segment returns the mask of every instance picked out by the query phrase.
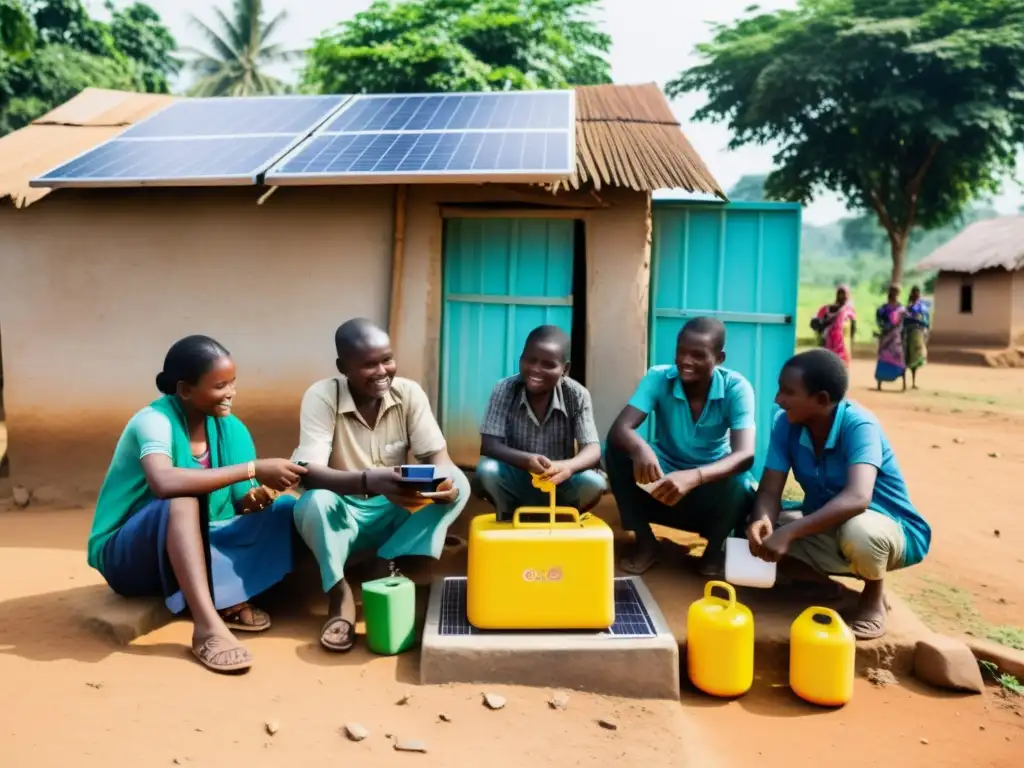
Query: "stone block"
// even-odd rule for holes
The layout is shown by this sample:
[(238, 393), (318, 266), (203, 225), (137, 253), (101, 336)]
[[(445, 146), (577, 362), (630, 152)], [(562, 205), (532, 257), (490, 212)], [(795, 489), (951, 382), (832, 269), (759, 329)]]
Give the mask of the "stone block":
[(103, 587), (83, 597), (74, 607), (73, 613), (85, 628), (91, 632), (118, 645), (128, 645), (136, 639), (169, 623), (172, 617), (163, 600), (158, 598), (124, 598)]
[(963, 641), (937, 634), (919, 640), (915, 648), (914, 663), (914, 675), (920, 680), (936, 687), (957, 691), (976, 693), (983, 693), (984, 684), (977, 661), (969, 646)]

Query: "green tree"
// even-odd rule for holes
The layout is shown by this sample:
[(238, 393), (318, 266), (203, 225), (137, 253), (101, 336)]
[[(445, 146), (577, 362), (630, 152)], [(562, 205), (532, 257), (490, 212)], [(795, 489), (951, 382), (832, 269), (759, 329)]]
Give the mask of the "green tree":
[(170, 55), (177, 45), (155, 12), (146, 4), (136, 3), (120, 10), (111, 9), (112, 19), (110, 24), (91, 17), (81, 0), (32, 0), (25, 5), (31, 15), (36, 34), (30, 51), (19, 59), (5, 58), (0, 53), (0, 135), (22, 127), (90, 86), (124, 90), (167, 92), (167, 80), (176, 70), (177, 64)]
[(0, 0), (0, 55), (5, 55), (9, 57), (18, 57), (27, 55), (30, 51), (35, 38), (35, 29), (31, 18), (20, 0)]
[(1003, 178), (1014, 170), (1016, 154), (1024, 141), (1024, 5), (1019, 0), (800, 0), (795, 10), (764, 13), (753, 7), (739, 22), (715, 26), (713, 40), (697, 48), (703, 60), (668, 85), (670, 95), (703, 91), (708, 101), (697, 113), (697, 118), (727, 122), (733, 133), (731, 145), (774, 144), (780, 146), (766, 189), (772, 198), (809, 201), (825, 189), (842, 194), (851, 209), (871, 212), (885, 231), (892, 261), (892, 281), (900, 282), (913, 228), (931, 229), (950, 223), (975, 198), (998, 189)]
[(599, 0), (377, 0), (370, 8), (320, 36), (309, 52), (302, 82), (305, 90), (323, 93), (399, 93), (551, 88), (610, 82), (610, 37), (599, 29), (592, 16)]
[(148, 5), (136, 2), (122, 9), (116, 8), (111, 0), (107, 0), (106, 7), (111, 16), (110, 29), (115, 47), (135, 63), (145, 91), (152, 93), (170, 93), (170, 79), (180, 71), (182, 64), (174, 55), (177, 48), (177, 42), (156, 12)]
[(227, 96), (245, 96), (282, 93), (288, 90), (287, 83), (266, 73), (270, 66), (296, 61), (301, 58), (302, 52), (283, 49), (281, 44), (270, 42), (287, 16), (286, 11), (281, 11), (267, 22), (261, 0), (234, 0), (230, 17), (217, 7), (213, 12), (217, 19), (216, 26), (208, 25), (193, 15), (191, 21), (205, 38), (208, 50), (185, 49), (192, 57), (188, 65), (198, 79), (190, 91), (191, 95), (206, 97)]

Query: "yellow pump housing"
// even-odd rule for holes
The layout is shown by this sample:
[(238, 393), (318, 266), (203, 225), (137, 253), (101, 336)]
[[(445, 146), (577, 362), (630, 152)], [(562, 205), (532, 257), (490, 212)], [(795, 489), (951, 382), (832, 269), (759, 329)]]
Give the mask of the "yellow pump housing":
[(820, 607), (809, 607), (791, 624), (789, 685), (797, 695), (808, 702), (827, 707), (839, 707), (849, 702), (853, 697), (855, 673), (855, 636), (839, 615), (832, 609)]
[[(477, 516), (470, 523), (467, 581), (467, 618), (474, 627), (487, 630), (601, 630), (609, 627), (615, 622), (613, 533), (605, 522), (589, 514), (581, 515), (576, 509), (556, 506), (554, 485), (535, 477), (534, 486), (549, 493), (550, 503), (548, 507), (522, 507), (516, 510), (511, 523), (497, 521), (495, 513)], [(529, 515), (543, 518), (540, 522), (528, 522)]]
[[(688, 673), (691, 681), (700, 690), (712, 696), (731, 698), (745, 694), (752, 687), (754, 670), (754, 619), (749, 607), (737, 602), (735, 590), (732, 585), (719, 581), (710, 581), (705, 586), (704, 597), (692, 603), (688, 609), (686, 650)], [(723, 599), (712, 594), (716, 588), (724, 591), (728, 597)]]

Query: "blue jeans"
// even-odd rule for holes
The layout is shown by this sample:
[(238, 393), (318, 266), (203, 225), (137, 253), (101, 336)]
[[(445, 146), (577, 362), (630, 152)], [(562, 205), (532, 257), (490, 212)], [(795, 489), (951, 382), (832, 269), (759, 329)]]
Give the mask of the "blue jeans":
[[(476, 484), (495, 506), (498, 520), (505, 521), (511, 520), (516, 509), (522, 506), (548, 506), (549, 496), (533, 486), (530, 474), (526, 471), (483, 456), (476, 467)], [(558, 505), (572, 507), (583, 513), (595, 507), (607, 487), (603, 476), (594, 470), (586, 470), (576, 474), (556, 488), (556, 501)]]

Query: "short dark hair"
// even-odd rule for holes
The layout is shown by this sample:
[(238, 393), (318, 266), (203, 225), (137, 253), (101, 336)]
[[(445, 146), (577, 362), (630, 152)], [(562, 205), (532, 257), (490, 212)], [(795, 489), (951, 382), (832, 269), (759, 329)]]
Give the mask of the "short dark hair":
[(219, 358), (231, 356), (228, 350), (216, 340), (204, 335), (192, 335), (181, 339), (173, 344), (166, 354), (162, 371), (156, 375), (156, 387), (162, 394), (171, 395), (176, 393), (179, 381), (194, 386)]
[(682, 328), (677, 339), (688, 333), (695, 335), (705, 336), (709, 338), (716, 352), (722, 352), (725, 346), (726, 338), (726, 328), (722, 322), (712, 317), (701, 316), (689, 320)]
[(548, 324), (539, 326), (531, 331), (527, 337), (524, 346), (524, 350), (534, 343), (549, 343), (558, 348), (563, 363), (569, 361), (571, 350), (571, 340), (569, 335), (560, 327)]
[(345, 322), (336, 330), (335, 337), (336, 354), (339, 359), (346, 359), (353, 351), (366, 346), (370, 342), (375, 341), (374, 337), (379, 335), (387, 338), (387, 333), (374, 322), (365, 318), (355, 318)]
[(804, 387), (811, 396), (825, 391), (831, 403), (838, 403), (846, 396), (849, 386), (849, 375), (846, 367), (841, 358), (829, 350), (818, 348), (795, 355), (786, 362), (782, 369), (796, 370), (800, 372)]

